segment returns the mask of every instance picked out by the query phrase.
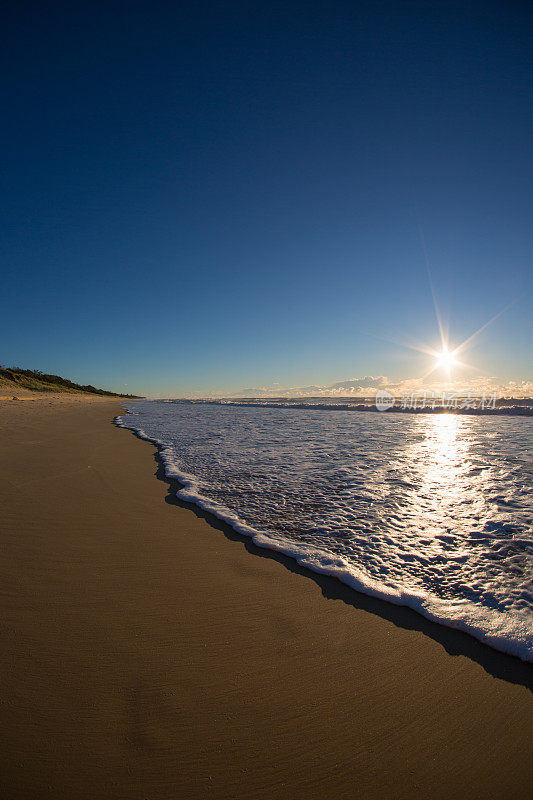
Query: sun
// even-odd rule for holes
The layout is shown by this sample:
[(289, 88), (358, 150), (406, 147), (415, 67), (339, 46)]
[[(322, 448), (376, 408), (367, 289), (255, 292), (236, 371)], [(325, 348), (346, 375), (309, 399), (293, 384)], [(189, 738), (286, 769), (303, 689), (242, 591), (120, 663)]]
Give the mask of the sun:
[(441, 352), (437, 354), (437, 358), (436, 367), (444, 369), (450, 375), (451, 370), (454, 365), (458, 363), (456, 358), (454, 352), (449, 352), (447, 348), (443, 348)]

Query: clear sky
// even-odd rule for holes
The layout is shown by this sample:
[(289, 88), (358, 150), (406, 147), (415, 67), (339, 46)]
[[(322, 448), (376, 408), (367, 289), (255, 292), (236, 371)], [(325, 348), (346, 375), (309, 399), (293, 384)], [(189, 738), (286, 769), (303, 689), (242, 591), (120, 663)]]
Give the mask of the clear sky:
[(163, 395), (227, 393), (250, 387), (324, 385), (361, 376), (386, 376), (397, 383), (425, 372), (425, 357), (394, 342), (414, 337), (437, 347), (439, 339), (426, 262), (426, 252), (439, 305), (449, 320), (452, 347), (511, 303), (511, 307), (481, 334), (468, 359), (482, 373), (506, 381), (532, 380), (533, 3), (508, 0), (302, 2), (107, 2), (8, 3), (2, 26), (2, 191), (0, 363), (40, 369), (108, 388)]

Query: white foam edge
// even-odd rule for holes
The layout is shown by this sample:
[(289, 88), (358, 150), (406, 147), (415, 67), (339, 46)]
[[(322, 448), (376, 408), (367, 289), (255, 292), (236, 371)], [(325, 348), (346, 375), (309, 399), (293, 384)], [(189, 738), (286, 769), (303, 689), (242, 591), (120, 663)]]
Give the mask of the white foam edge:
[[(527, 619), (524, 613), (524, 620), (506, 619), (502, 616), (500, 628), (487, 630), (487, 623), (494, 621), (484, 616), (480, 608), (466, 601), (451, 604), (431, 595), (408, 590), (393, 583), (389, 585), (373, 579), (361, 570), (347, 563), (342, 557), (333, 555), (316, 547), (257, 530), (244, 522), (232, 511), (202, 495), (195, 476), (181, 471), (172, 460), (169, 447), (159, 440), (146, 434), (143, 429), (135, 426), (131, 417), (136, 415), (129, 412), (115, 418), (115, 425), (134, 431), (137, 436), (157, 446), (168, 478), (178, 481), (183, 487), (175, 494), (179, 499), (194, 504), (229, 525), (239, 534), (250, 537), (257, 546), (278, 552), (294, 559), (299, 565), (316, 573), (333, 577), (360, 593), (397, 605), (407, 607), (433, 622), (468, 634), (492, 648), (527, 662), (533, 662), (533, 634), (527, 630)], [(449, 616), (453, 608), (454, 616)]]

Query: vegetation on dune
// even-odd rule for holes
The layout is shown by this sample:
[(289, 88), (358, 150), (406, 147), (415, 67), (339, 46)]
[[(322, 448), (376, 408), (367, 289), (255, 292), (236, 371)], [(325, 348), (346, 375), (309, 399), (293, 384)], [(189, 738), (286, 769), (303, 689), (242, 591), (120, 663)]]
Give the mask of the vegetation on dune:
[(88, 393), (106, 396), (133, 398), (138, 397), (130, 394), (121, 394), (97, 388), (91, 385), (80, 385), (57, 375), (47, 374), (37, 370), (31, 370), (14, 367), (5, 368), (0, 366), (0, 379), (2, 383), (7, 382), (10, 387), (14, 389), (18, 388), (32, 391), (51, 392), (84, 393)]

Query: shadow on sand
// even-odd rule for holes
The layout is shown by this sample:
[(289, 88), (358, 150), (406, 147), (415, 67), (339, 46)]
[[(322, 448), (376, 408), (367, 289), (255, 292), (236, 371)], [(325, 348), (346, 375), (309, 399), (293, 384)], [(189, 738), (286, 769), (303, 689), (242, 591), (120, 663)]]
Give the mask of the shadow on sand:
[(222, 532), (229, 540), (240, 543), (254, 556), (271, 559), (281, 564), (288, 570), (313, 580), (320, 588), (324, 597), (328, 599), (339, 600), (355, 608), (378, 616), (403, 629), (418, 631), (438, 642), (450, 656), (464, 656), (480, 664), (486, 672), (496, 678), (521, 685), (533, 692), (533, 670), (529, 664), (517, 658), (495, 650), (465, 633), (430, 621), (408, 607), (395, 605), (360, 593), (334, 578), (319, 574), (299, 565), (294, 559), (276, 551), (258, 547), (251, 538), (237, 533), (230, 525), (192, 503), (180, 500), (175, 494), (183, 487), (178, 480), (168, 478), (156, 443), (129, 429), (138, 438), (156, 447), (154, 458), (157, 465), (155, 476), (167, 486), (168, 492), (165, 499), (167, 503), (191, 510), (199, 518), (203, 519), (212, 527)]

